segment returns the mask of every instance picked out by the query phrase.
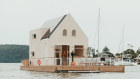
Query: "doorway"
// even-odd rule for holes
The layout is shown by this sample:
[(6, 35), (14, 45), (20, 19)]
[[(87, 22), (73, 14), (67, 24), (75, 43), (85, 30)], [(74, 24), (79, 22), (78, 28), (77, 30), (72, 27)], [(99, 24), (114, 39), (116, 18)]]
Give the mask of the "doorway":
[(62, 45), (62, 65), (65, 66), (69, 65), (69, 46), (67, 45)]
[(69, 65), (69, 62), (70, 58), (69, 60), (70, 56), (69, 49), (69, 45), (56, 45), (55, 48), (55, 55), (56, 61), (55, 59), (56, 65), (60, 65), (65, 66)]

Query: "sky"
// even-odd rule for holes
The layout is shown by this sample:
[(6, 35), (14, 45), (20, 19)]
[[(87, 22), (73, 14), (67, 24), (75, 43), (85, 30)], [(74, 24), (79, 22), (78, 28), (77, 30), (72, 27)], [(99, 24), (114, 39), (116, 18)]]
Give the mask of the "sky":
[(140, 30), (139, 32), (140, 26), (140, 0), (0, 0), (0, 44), (24, 44), (29, 45), (29, 33), (30, 31), (41, 27), (44, 22), (51, 19), (61, 16), (65, 14), (69, 14), (70, 13), (76, 21), (87, 36), (89, 41), (89, 46), (94, 48), (97, 49), (97, 25), (98, 21), (99, 7), (100, 9), (100, 52), (106, 45), (110, 50), (111, 52), (116, 53), (119, 51), (119, 44), (120, 46), (120, 51), (124, 50), (123, 49), (122, 42), (120, 44), (120, 41), (122, 37), (122, 28), (124, 25), (124, 48), (128, 50), (128, 44), (132, 45), (134, 50), (137, 50), (140, 46)]

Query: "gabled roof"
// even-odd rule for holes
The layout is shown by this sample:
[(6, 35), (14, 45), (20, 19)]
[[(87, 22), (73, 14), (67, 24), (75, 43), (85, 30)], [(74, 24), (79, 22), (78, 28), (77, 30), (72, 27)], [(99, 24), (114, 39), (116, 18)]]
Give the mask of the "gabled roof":
[(59, 17), (45, 22), (42, 26), (41, 28), (48, 28), (49, 30), (43, 35), (42, 39), (49, 38), (51, 35), (56, 29), (66, 16), (66, 15)]

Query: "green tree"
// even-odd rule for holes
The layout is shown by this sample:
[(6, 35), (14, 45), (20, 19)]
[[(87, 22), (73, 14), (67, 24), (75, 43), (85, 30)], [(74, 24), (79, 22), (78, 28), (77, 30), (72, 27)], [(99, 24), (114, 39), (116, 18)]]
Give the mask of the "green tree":
[(115, 57), (113, 53), (111, 53), (109, 48), (106, 46), (105, 46), (102, 51), (104, 52), (102, 53), (105, 53), (109, 55), (109, 57)]
[(91, 47), (88, 47), (87, 52), (88, 50), (88, 56), (91, 56), (92, 54), (92, 57), (96, 57), (95, 54), (95, 49)]
[(137, 53), (134, 53), (136, 52), (132, 49), (128, 49), (123, 52), (125, 54), (123, 55), (128, 54), (132, 55), (132, 59), (137, 57)]
[(115, 56), (121, 57), (121, 55), (122, 54), (119, 53), (115, 54)]
[(0, 45), (0, 63), (19, 63), (22, 61), (20, 60), (27, 59), (29, 58), (29, 46), (27, 45)]
[(105, 53), (107, 53), (111, 50), (106, 46), (105, 46), (102, 51)]
[(140, 54), (140, 48), (135, 52), (138, 54)]

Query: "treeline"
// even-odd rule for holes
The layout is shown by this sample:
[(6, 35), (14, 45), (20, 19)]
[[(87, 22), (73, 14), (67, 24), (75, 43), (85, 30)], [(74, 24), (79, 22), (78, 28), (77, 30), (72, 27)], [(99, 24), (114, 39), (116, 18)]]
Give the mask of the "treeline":
[(127, 49), (122, 53), (118, 53), (114, 55), (121, 57), (124, 55), (131, 55), (132, 60), (133, 59), (137, 57), (140, 53), (140, 49), (139, 49), (136, 51), (135, 51), (132, 49)]
[(27, 45), (0, 45), (0, 63), (19, 63), (22, 61), (20, 60), (27, 59), (29, 58), (28, 52), (29, 50), (29, 46)]
[[(135, 51), (132, 49), (126, 49), (126, 50), (119, 53), (114, 54), (110, 52), (110, 49), (106, 46), (105, 46), (102, 51), (102, 52), (99, 53), (102, 54), (104, 53), (108, 55), (108, 57), (120, 57), (121, 59), (121, 57), (135, 59), (139, 54), (140, 56), (140, 48), (136, 51)], [(98, 51), (94, 51), (96, 50), (91, 47), (89, 47), (88, 50), (88, 54), (89, 56), (98, 57), (97, 52), (96, 54), (94, 53)]]

